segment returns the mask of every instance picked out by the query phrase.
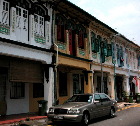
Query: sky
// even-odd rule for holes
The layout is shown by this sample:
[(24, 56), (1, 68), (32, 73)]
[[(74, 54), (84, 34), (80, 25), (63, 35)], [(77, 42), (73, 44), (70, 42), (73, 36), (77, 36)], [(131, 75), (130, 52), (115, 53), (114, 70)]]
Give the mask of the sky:
[(126, 37), (126, 38), (140, 46), (140, 0), (68, 0), (71, 2), (84, 10), (102, 22), (106, 24), (110, 27)]

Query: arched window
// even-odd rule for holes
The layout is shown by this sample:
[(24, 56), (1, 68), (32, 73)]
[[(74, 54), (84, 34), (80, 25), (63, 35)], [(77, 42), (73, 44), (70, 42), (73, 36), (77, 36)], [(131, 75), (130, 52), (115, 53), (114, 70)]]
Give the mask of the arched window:
[(78, 47), (82, 49), (84, 49), (84, 38), (88, 37), (86, 35), (86, 31), (84, 27), (82, 25), (78, 24), (77, 26), (78, 36)]
[(116, 44), (117, 54), (117, 61), (119, 67), (120, 65), (120, 51), (119, 46), (120, 45)]
[(125, 49), (126, 57), (126, 63), (127, 67), (129, 67), (129, 63), (128, 60), (129, 56), (128, 49)]
[(101, 45), (101, 41), (102, 39), (100, 35), (97, 35), (96, 42), (95, 40), (96, 44), (96, 48), (95, 46), (96, 50), (96, 52), (99, 52), (100, 50)]
[(30, 3), (26, 0), (14, 0), (16, 9), (16, 36), (18, 41), (23, 41), (25, 42), (26, 41), (27, 43), (28, 39), (28, 15)]
[(96, 39), (96, 36), (94, 32), (91, 32), (91, 46), (92, 52), (96, 52), (96, 47), (95, 43)]
[(1, 0), (0, 3), (0, 12), (1, 16), (0, 17), (0, 21), (2, 24), (9, 25), (9, 2), (5, 0)]
[(45, 23), (44, 19), (45, 15), (45, 11), (41, 6), (37, 5), (35, 5), (34, 8), (34, 17), (35, 27), (35, 31), (34, 31), (36, 35), (38, 35), (44, 37), (45, 35), (44, 34), (44, 29), (45, 31), (44, 27), (45, 29)]
[(120, 67), (124, 66), (124, 55), (123, 48), (124, 47), (120, 46), (120, 51), (119, 49), (120, 53), (119, 51), (120, 55)]
[(76, 33), (75, 32), (75, 24), (72, 20), (68, 20), (67, 23), (67, 27), (69, 35), (69, 50), (71, 55), (76, 55), (76, 51), (75, 38)]
[(59, 14), (57, 14), (56, 17), (57, 33), (57, 40), (61, 42), (65, 42), (65, 32), (66, 18), (65, 17)]

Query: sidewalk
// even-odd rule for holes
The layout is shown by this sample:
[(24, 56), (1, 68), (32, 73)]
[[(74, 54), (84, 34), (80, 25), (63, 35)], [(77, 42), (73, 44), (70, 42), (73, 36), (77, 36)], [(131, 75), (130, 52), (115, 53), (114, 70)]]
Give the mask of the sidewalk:
[(19, 126), (20, 123), (20, 126), (23, 126), (21, 125), (26, 126), (47, 126), (48, 120), (47, 116), (32, 116), (20, 115), (16, 115), (18, 116), (5, 117), (1, 117), (0, 120), (0, 126)]

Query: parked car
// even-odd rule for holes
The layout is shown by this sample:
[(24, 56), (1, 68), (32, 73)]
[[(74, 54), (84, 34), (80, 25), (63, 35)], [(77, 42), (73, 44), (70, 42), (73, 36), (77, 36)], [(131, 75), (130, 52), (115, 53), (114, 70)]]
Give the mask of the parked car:
[(112, 99), (107, 95), (103, 93), (96, 93), (92, 94), (78, 94), (74, 95), (70, 98), (63, 104), (54, 106), (55, 107), (50, 107), (49, 110), (48, 115), (48, 119), (52, 121), (53, 122), (63, 121), (66, 122), (79, 122), (84, 125), (88, 125), (89, 121), (94, 118), (101, 117), (107, 115), (111, 116), (109, 117), (114, 117), (117, 109), (117, 101)]

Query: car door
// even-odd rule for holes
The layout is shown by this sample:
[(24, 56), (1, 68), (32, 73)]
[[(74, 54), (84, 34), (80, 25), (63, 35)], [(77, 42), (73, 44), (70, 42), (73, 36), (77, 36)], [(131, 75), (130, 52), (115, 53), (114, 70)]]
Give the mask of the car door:
[(99, 95), (100, 94), (94, 94), (94, 96), (92, 108), (93, 111), (92, 116), (93, 118), (98, 117), (100, 116), (102, 112), (102, 108), (100, 107), (102, 107), (101, 103), (101, 99)]
[(100, 94), (101, 99), (102, 111), (102, 115), (105, 116), (103, 115), (108, 115), (110, 111), (111, 106), (111, 102), (109, 98), (108, 98), (106, 94)]

